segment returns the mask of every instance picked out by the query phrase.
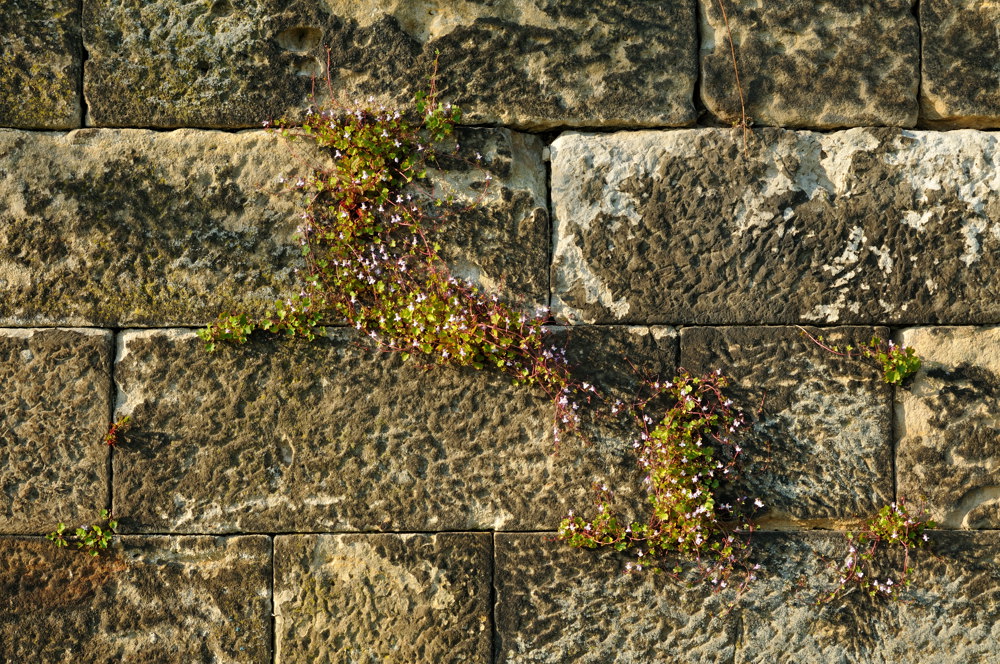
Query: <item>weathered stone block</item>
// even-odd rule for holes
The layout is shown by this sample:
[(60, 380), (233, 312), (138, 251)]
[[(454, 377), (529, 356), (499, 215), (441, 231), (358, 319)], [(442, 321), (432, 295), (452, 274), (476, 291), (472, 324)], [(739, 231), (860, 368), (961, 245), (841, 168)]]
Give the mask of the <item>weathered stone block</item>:
[(904, 593), (905, 602), (894, 603), (871, 599), (859, 592), (819, 607), (815, 602), (833, 588), (834, 576), (820, 555), (840, 560), (847, 552), (847, 540), (840, 535), (810, 534), (766, 534), (757, 538), (757, 546), (762, 555), (763, 577), (742, 601), (739, 613), (741, 628), (736, 655), (736, 663), (849, 662), (861, 664), (889, 662), (990, 662), (995, 660), (996, 647), (1000, 639), (1000, 622), (997, 617), (1000, 595), (1000, 540), (995, 533), (957, 533), (933, 532), (930, 545), (937, 558), (924, 551), (916, 552), (912, 589)]
[(903, 330), (899, 342), (913, 347), (924, 363), (908, 389), (896, 391), (897, 466), (900, 494), (912, 499), (925, 497), (933, 518), (946, 528), (1000, 528), (1000, 418), (997, 413), (1000, 396), (1000, 328), (933, 327)]
[(67, 129), (81, 126), (80, 82), (81, 62), (79, 0), (7, 0), (0, 15), (0, 40), (4, 44), (0, 54), (0, 126), (33, 129)]
[(490, 664), (492, 644), (492, 535), (485, 533), (453, 533), (432, 535), (391, 535), (387, 534), (278, 536), (275, 540), (275, 565), (276, 663), (281, 664), (321, 662), (362, 662), (379, 661), (435, 664), (442, 662)]
[(108, 427), (111, 408), (111, 386), (112, 334), (108, 331), (75, 329), (0, 329), (0, 485), (0, 533), (40, 534), (53, 531), (60, 520), (74, 523), (93, 518), (107, 504), (108, 494), (107, 448), (101, 440)]
[[(742, 444), (748, 469), (736, 489), (739, 494), (758, 497), (765, 503), (764, 522), (840, 520), (869, 517), (894, 499), (892, 445), (890, 430), (891, 389), (882, 382), (879, 369), (835, 356), (804, 337), (798, 329), (789, 327), (695, 328), (681, 330), (681, 366), (699, 374), (719, 369), (732, 380), (728, 393), (751, 415), (752, 427)], [(856, 346), (873, 338), (872, 329), (843, 327), (809, 331), (815, 336), (823, 335), (827, 343)], [(878, 328), (877, 334), (884, 339), (886, 330)]]
[[(297, 197), (275, 181), (305, 167), (302, 147), (296, 156), (277, 137), (261, 132), (107, 130), (85, 129), (62, 135), (0, 130), (0, 284), (6, 296), (0, 303), (0, 324), (145, 325), (200, 325), (233, 310), (260, 314), (276, 300), (299, 290), (292, 272), (302, 262), (299, 248), (292, 239), (298, 220)], [(486, 172), (494, 178), (487, 194), (473, 210), (452, 222), (442, 243), (457, 272), (527, 303), (542, 303), (547, 295), (547, 193), (539, 139), (502, 130), (467, 130), (460, 137), (483, 154), (484, 170), (455, 161), (447, 172), (436, 174), (431, 182), (454, 196), (459, 206), (476, 201)]]
[(971, 2), (960, 0), (920, 0), (920, 20), (922, 35), (921, 121), (937, 127), (961, 127), (994, 128), (1000, 126), (1000, 94), (996, 83), (1000, 74), (1000, 47), (996, 27), (1000, 20), (1000, 6), (992, 2)]
[[(531, 391), (511, 386), (508, 379), (490, 373), (441, 368), (424, 369), (393, 354), (369, 351), (351, 330), (334, 329), (327, 340), (312, 344), (263, 340), (207, 355), (193, 332), (182, 330), (124, 332), (120, 337), (115, 377), (120, 388), (117, 415), (132, 414), (133, 428), (114, 456), (114, 493), (124, 530), (163, 532), (295, 531), (521, 529), (553, 528), (568, 509), (589, 505), (594, 480), (632, 487), (635, 462), (630, 446), (622, 440), (564, 441), (556, 451), (552, 440), (553, 408), (551, 402)], [(603, 347), (628, 346), (633, 360), (672, 365), (676, 344), (666, 331), (612, 330), (598, 341)]]
[(536, 533), (532, 534), (496, 534), (495, 574), (498, 648), (496, 661), (501, 664), (518, 664), (530, 662), (603, 664), (612, 662), (620, 664), (691, 662), (731, 662), (734, 654), (736, 621), (718, 616), (725, 607), (721, 596), (713, 596), (706, 587), (687, 588), (654, 574), (623, 574), (625, 562), (635, 557), (603, 550), (578, 550), (553, 540), (554, 534)]
[(150, 662), (185, 664), (192, 662), (255, 663), (271, 661), (270, 539), (262, 535), (226, 538), (194, 537), (122, 537), (97, 558), (57, 547), (40, 538), (0, 538), (0, 659), (7, 662), (116, 662), (135, 664)]
[[(920, 34), (912, 0), (887, 0), (875, 3), (864, 0), (817, 0), (790, 2), (725, 2), (748, 114), (757, 125), (823, 128), (862, 126), (912, 126), (917, 122)], [(701, 27), (701, 95), (707, 110), (725, 122), (740, 120), (740, 101), (725, 24), (718, 0), (699, 0)]]
[(748, 161), (743, 158), (741, 135), (722, 128), (595, 135), (567, 133), (553, 143), (552, 181), (554, 210), (553, 303), (556, 312), (584, 322), (720, 324), (776, 324), (802, 322), (878, 324), (996, 321), (1000, 315), (1000, 203), (993, 180), (1000, 164), (997, 136), (980, 131), (919, 132), (884, 129), (857, 129), (827, 134), (764, 129), (754, 132)]
[[(438, 50), (443, 96), (466, 110), (466, 121), (536, 129), (558, 126), (673, 126), (694, 123), (693, 90), (696, 77), (696, 18), (690, 1), (640, 2), (613, 0), (592, 6), (561, 0), (509, 0), (490, 2), (336, 0), (290, 4), (277, 1), (183, 3), (176, 0), (97, 0), (85, 4), (84, 23), (89, 60), (84, 79), (91, 124), (102, 126), (155, 126), (246, 127), (302, 108), (309, 101), (312, 75), (324, 79), (328, 67), (327, 44), (333, 92), (340, 101), (372, 95), (392, 105), (406, 104), (427, 85)], [(315, 90), (325, 96), (325, 84), (318, 82)]]

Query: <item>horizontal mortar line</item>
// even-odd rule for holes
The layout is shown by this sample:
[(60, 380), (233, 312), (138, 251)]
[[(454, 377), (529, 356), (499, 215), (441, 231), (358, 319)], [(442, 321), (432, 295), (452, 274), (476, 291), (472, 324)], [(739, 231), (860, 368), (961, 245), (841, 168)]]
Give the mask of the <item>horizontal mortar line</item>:
[[(820, 329), (831, 329), (845, 327), (865, 328), (882, 327), (894, 331), (920, 327), (957, 327), (970, 328), (995, 326), (1000, 325), (999, 320), (995, 322), (969, 323), (823, 323), (710, 323), (643, 322), (579, 323), (568, 324), (556, 323), (546, 323), (542, 327), (572, 330), (577, 329), (625, 327), (672, 327), (678, 330), (692, 328), (793, 328), (799, 326)], [(105, 330), (119, 332), (131, 330), (140, 330), (147, 331), (184, 329), (194, 331), (201, 329), (212, 323), (202, 325), (182, 324), (133, 325), (113, 326), (62, 324), (12, 324), (8, 325), (0, 324), (0, 330), (41, 329), (48, 330), (69, 329)], [(352, 325), (345, 323), (335, 323), (322, 326), (331, 329), (353, 329)]]
[[(530, 130), (493, 123), (458, 125), (459, 129), (505, 129), (519, 133), (535, 135), (572, 132), (600, 134), (621, 133), (633, 133), (651, 131), (667, 132), (693, 130), (732, 130), (731, 126), (721, 124), (665, 125), (649, 125), (620, 127), (594, 125), (579, 126), (557, 125), (542, 129)], [(262, 123), (237, 126), (218, 127), (195, 125), (188, 125), (172, 127), (134, 125), (90, 125), (64, 129), (49, 129), (33, 127), (0, 127), (0, 130), (13, 130), (31, 133), (65, 133), (82, 129), (113, 130), (142, 130), (164, 133), (181, 130), (215, 131), (227, 133), (235, 133), (250, 130), (264, 131)], [(919, 131), (927, 133), (944, 133), (955, 129), (923, 127), (919, 125), (905, 127), (888, 125), (856, 125), (834, 128), (788, 127), (765, 125), (756, 125), (751, 128), (751, 133), (759, 129), (804, 132), (820, 134), (834, 134), (855, 129), (897, 129), (901, 131)], [(1000, 126), (983, 129), (967, 128), (978, 132), (987, 134), (1000, 132)]]
[[(203, 532), (152, 532), (144, 533), (130, 532), (126, 533), (120, 532), (114, 534), (120, 537), (221, 537), (266, 536), (270, 537), (287, 536), (328, 535), (336, 536), (345, 535), (435, 535), (466, 534), (481, 535), (485, 534), (500, 535), (545, 535), (554, 537), (558, 536), (558, 531), (549, 529), (541, 530), (447, 530), (425, 531), (413, 530), (403, 531), (246, 531), (221, 533)], [(847, 532), (858, 529), (838, 529), (815, 527), (802, 527), (791, 529), (757, 529), (751, 535), (772, 534), (805, 534), (812, 533), (823, 534), (830, 533), (834, 534)], [(935, 528), (928, 531), (933, 534), (949, 534), (964, 533), (970, 535), (1000, 533), (1000, 528), (978, 529), (951, 529)], [(0, 538), (21, 538), (44, 539), (45, 534), (0, 533)]]

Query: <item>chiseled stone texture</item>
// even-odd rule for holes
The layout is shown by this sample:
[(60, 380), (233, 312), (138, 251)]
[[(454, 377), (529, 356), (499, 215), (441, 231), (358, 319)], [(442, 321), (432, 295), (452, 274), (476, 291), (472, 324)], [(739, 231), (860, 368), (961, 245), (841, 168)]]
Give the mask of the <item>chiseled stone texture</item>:
[(996, 195), (1000, 158), (997, 135), (970, 130), (939, 132), (860, 128), (826, 134), (772, 129), (755, 130), (746, 161), (740, 134), (725, 128), (608, 134), (563, 134), (552, 145), (552, 192), (554, 212), (552, 281), (554, 310), (574, 321), (679, 324), (766, 324), (803, 323), (846, 324), (981, 323), (1000, 319), (1000, 196)]
[(285, 113), (295, 113), (308, 103), (314, 75), (318, 94), (326, 95), (327, 46), (333, 91), (340, 101), (372, 95), (394, 106), (411, 102), (416, 91), (426, 89), (437, 51), (442, 95), (466, 110), (465, 121), (537, 129), (558, 126), (674, 126), (694, 123), (693, 90), (697, 75), (695, 10), (692, 2), (677, 0), (661, 2), (610, 0), (595, 4), (556, 0), (502, 0), (498, 2), (438, 0), (310, 0), (292, 4), (271, 0), (183, 3), (176, 0), (96, 0), (85, 3), (85, 41), (90, 55), (84, 79), (91, 123), (100, 126), (155, 126), (246, 127)]
[(920, 22), (923, 35), (922, 50), (921, 121), (937, 127), (965, 127), (988, 128), (1000, 127), (1000, 92), (996, 83), (1000, 77), (1000, 40), (996, 28), (1000, 20), (1000, 5), (989, 0), (974, 2), (966, 0), (920, 0)]
[(58, 549), (42, 538), (0, 538), (0, 660), (7, 662), (69, 663), (74, 662), (187, 664), (191, 662), (252, 663), (271, 661), (270, 541), (266, 536), (221, 537), (122, 537), (97, 558), (72, 550)]
[[(912, 126), (917, 122), (920, 36), (913, 0), (806, 0), (788, 1), (751, 0), (725, 3), (737, 58), (747, 113), (757, 125), (827, 129), (856, 126)], [(718, 0), (698, 0), (701, 25), (701, 96), (710, 113), (727, 122), (740, 120), (740, 99), (733, 68), (731, 48)]]
[[(846, 360), (820, 348), (793, 327), (694, 327), (681, 330), (681, 366), (698, 375), (719, 369), (732, 380), (727, 393), (751, 415), (752, 427), (742, 443), (747, 468), (736, 492), (760, 498), (767, 507), (763, 518), (798, 521), (823, 520), (832, 521), (866, 517), (893, 500), (893, 463), (890, 431), (891, 389), (881, 381), (881, 370), (858, 361)], [(809, 328), (810, 333), (834, 345), (859, 344), (869, 341), (875, 332), (884, 339), (885, 329), (839, 327), (824, 329)]]
[(1000, 528), (1000, 331), (997, 327), (929, 327), (904, 330), (898, 338), (901, 343), (914, 348), (924, 364), (908, 389), (896, 391), (897, 468), (900, 494), (913, 499), (924, 497), (934, 519), (947, 528)]
[(108, 477), (107, 466), (108, 450), (101, 442), (110, 422), (112, 335), (109, 331), (74, 329), (0, 329), (0, 533), (37, 534), (52, 532), (60, 520), (75, 523), (91, 517), (107, 504)]
[(80, 89), (81, 53), (80, 49), (79, 0), (5, 0), (0, 18), (0, 96), (0, 126), (33, 129), (67, 129), (80, 126), (81, 116)]
[[(403, 531), (553, 528), (568, 509), (590, 506), (592, 482), (638, 487), (635, 459), (628, 444), (622, 440), (563, 441), (557, 451), (552, 440), (553, 407), (549, 400), (494, 373), (438, 367), (425, 368), (392, 354), (368, 350), (353, 330), (338, 328), (314, 343), (258, 340), (209, 355), (191, 330), (124, 331), (120, 336), (115, 378), (120, 389), (117, 416), (131, 414), (134, 426), (114, 454), (114, 494), (124, 530), (149, 532), (318, 531), (386, 530)], [(634, 361), (672, 364), (676, 345), (668, 333), (622, 328), (596, 340), (606, 351), (625, 346)]]
[[(0, 131), (0, 287), (6, 295), (0, 302), (0, 324), (131, 325), (202, 325), (229, 311), (262, 312), (276, 299), (298, 291), (292, 271), (302, 262), (300, 252), (292, 237), (299, 221), (298, 196), (284, 190), (276, 179), (303, 170), (303, 146), (294, 153), (279, 138), (262, 131), (232, 133), (192, 130), (172, 131), (85, 129), (63, 134)], [(499, 129), (465, 130), (459, 137), (483, 155), (483, 170), (454, 160), (447, 171), (434, 175), (431, 184), (454, 196), (458, 207), (478, 199), (487, 172), (495, 178), (478, 206), (451, 222), (442, 243), (457, 272), (488, 286), (504, 287), (505, 294), (537, 304), (547, 298), (547, 197), (540, 139)]]
[(452, 662), (491, 664), (492, 632), (491, 616), (492, 536), (487, 533), (454, 533), (446, 534), (390, 534), (278, 536), (275, 540), (275, 567), (276, 663), (281, 664), (324, 662), (403, 662), (417, 664)]
[(858, 664), (880, 664), (887, 662), (942, 664), (973, 662), (985, 664), (995, 662), (997, 645), (1000, 640), (1000, 580), (1000, 537), (995, 533), (959, 533), (933, 532), (930, 545), (937, 558), (924, 551), (916, 552), (912, 588), (904, 594), (904, 602), (894, 603), (871, 599), (858, 592), (820, 607), (815, 602), (834, 586), (832, 572), (819, 554), (839, 560), (846, 555), (847, 540), (841, 535), (812, 533), (760, 535), (755, 544), (762, 555), (763, 577), (744, 598), (738, 611), (741, 626), (735, 663), (782, 664), (804, 662), (832, 662)]
[(675, 662), (732, 663), (737, 621), (719, 616), (724, 608), (723, 596), (713, 596), (704, 585), (689, 589), (665, 579), (661, 574), (623, 574), (625, 562), (635, 557), (606, 550), (579, 550), (554, 540), (554, 533), (495, 535), (496, 616), (498, 641), (497, 664), (557, 663), (592, 664), (671, 664)]

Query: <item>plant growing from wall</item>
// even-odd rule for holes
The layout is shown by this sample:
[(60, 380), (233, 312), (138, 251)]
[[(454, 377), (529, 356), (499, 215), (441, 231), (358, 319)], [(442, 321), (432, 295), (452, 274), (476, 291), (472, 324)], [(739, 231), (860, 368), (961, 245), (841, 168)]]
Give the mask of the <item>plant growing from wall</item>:
[(75, 546), (79, 550), (95, 557), (99, 555), (100, 551), (105, 550), (110, 543), (117, 527), (117, 521), (112, 518), (107, 509), (101, 509), (99, 522), (89, 525), (78, 526), (72, 534), (66, 534), (66, 527), (65, 523), (59, 523), (56, 530), (46, 535), (46, 539), (53, 542), (57, 547)]
[(867, 343), (856, 346), (850, 344), (842, 346), (827, 344), (822, 336), (815, 337), (799, 325), (800, 332), (819, 347), (835, 355), (848, 359), (859, 360), (875, 367), (881, 371), (883, 382), (895, 385), (901, 385), (920, 370), (922, 361), (913, 348), (897, 345), (891, 340), (884, 342), (874, 335)]
[[(884, 507), (875, 516), (867, 520), (859, 533), (848, 532), (846, 536), (848, 541), (847, 553), (842, 561), (829, 561), (836, 580), (836, 588), (820, 599), (820, 603), (827, 603), (844, 596), (855, 590), (859, 590), (874, 598), (900, 599), (901, 592), (912, 584), (910, 576), (913, 568), (912, 551), (924, 548), (930, 539), (926, 531), (936, 526), (925, 509), (911, 510), (904, 500), (900, 500)], [(893, 559), (894, 551), (902, 556), (902, 563)]]
[[(575, 379), (562, 349), (546, 340), (547, 310), (531, 316), (451, 274), (441, 255), (441, 239), (453, 210), (453, 201), (435, 196), (427, 176), (443, 155), (458, 152), (453, 132), (462, 115), (458, 109), (439, 101), (433, 77), (428, 94), (417, 96), (414, 114), (403, 114), (372, 103), (309, 109), (302, 124), (279, 122), (269, 128), (290, 142), (305, 141), (315, 146), (328, 161), (311, 164), (309, 174), (290, 183), (289, 190), (303, 197), (303, 210), (297, 236), (306, 265), (299, 294), (275, 304), (271, 313), (257, 320), (237, 312), (198, 332), (211, 352), (222, 342), (244, 343), (255, 330), (311, 340), (324, 333), (323, 322), (345, 320), (376, 348), (429, 364), (500, 371), (516, 384), (541, 390), (554, 402), (554, 440), (580, 426), (579, 406), (605, 402), (594, 386)], [(764, 507), (759, 498), (737, 497), (725, 503), (721, 497), (739, 475), (743, 451), (737, 438), (747, 425), (746, 417), (725, 394), (727, 379), (718, 372), (700, 377), (682, 372), (670, 382), (648, 382), (648, 394), (628, 405), (616, 401), (609, 409), (612, 415), (627, 411), (637, 423), (634, 447), (648, 490), (649, 518), (630, 522), (612, 513), (612, 491), (603, 486), (597, 491), (596, 513), (590, 518), (569, 514), (559, 527), (559, 537), (573, 547), (630, 549), (637, 555), (629, 570), (655, 569), (681, 579), (691, 572), (717, 589), (743, 589), (756, 578), (759, 567), (750, 561), (753, 510)], [(823, 346), (834, 353), (888, 362), (886, 381), (901, 381), (916, 361), (912, 353), (872, 347), (841, 349)]]
[[(572, 546), (586, 548), (611, 547), (619, 551), (634, 549), (638, 561), (627, 566), (640, 572), (644, 567), (682, 577), (691, 568), (718, 591), (733, 586), (741, 590), (754, 580), (759, 567), (749, 562), (750, 545), (748, 536), (755, 529), (749, 512), (765, 505), (758, 499), (736, 498), (730, 503), (723, 503), (719, 493), (738, 479), (743, 451), (737, 440), (748, 425), (746, 415), (723, 393), (729, 381), (719, 372), (699, 377), (683, 371), (671, 381), (650, 383), (651, 394), (628, 407), (638, 426), (639, 438), (634, 444), (648, 493), (649, 511), (647, 521), (627, 523), (611, 512), (611, 493), (605, 485), (599, 489), (595, 515), (587, 518), (570, 513), (560, 524), (558, 537)], [(650, 412), (663, 412), (658, 418), (650, 417)]]

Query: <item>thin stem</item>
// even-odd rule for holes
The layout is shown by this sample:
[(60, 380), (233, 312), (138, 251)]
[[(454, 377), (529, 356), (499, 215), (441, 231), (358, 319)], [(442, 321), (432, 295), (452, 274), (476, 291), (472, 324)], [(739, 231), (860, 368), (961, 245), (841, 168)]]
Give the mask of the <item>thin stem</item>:
[(727, 15), (724, 7), (723, 0), (717, 0), (725, 25), (730, 48), (733, 67), (741, 108), (741, 118), (738, 125), (743, 131), (744, 154), (749, 159), (748, 142), (748, 138), (750, 122), (746, 112), (744, 95), (739, 73), (735, 48)]

